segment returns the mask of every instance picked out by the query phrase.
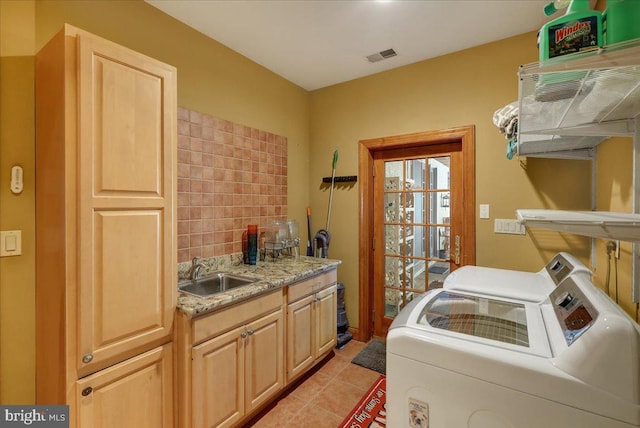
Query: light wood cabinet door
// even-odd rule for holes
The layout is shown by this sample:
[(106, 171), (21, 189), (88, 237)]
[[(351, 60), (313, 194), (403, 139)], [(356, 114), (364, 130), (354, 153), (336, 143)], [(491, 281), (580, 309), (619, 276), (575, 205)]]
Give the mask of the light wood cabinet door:
[[(302, 298), (292, 303), (287, 306), (287, 381), (289, 382), (307, 370), (317, 359), (331, 350), (336, 345), (337, 323), (337, 288), (335, 284), (331, 286)], [(296, 290), (292, 295), (299, 295)], [(300, 284), (305, 287), (305, 282)]]
[(192, 393), (193, 401), (192, 414), (194, 428), (229, 427), (233, 426), (245, 415), (245, 339), (247, 335), (246, 328), (242, 326), (193, 348), (192, 355)]
[[(76, 382), (76, 395), (75, 406), (78, 410), (78, 426), (98, 428), (129, 427), (144, 428), (173, 427), (172, 366), (172, 345), (167, 344), (108, 368)], [(72, 404), (70, 417), (74, 420)]]
[(317, 293), (315, 303), (315, 348), (318, 356), (330, 351), (336, 344), (337, 325), (337, 288), (335, 285)]
[(176, 254), (174, 234), (175, 150), (175, 69), (159, 62), (102, 39), (82, 34), (78, 36), (79, 134), (78, 148), (79, 252), (79, 310), (78, 368), (80, 377), (133, 349), (170, 337), (175, 306)]
[(315, 295), (311, 295), (287, 306), (287, 330), (288, 334), (287, 339), (287, 379), (290, 380), (307, 370), (313, 363), (315, 359), (314, 342), (314, 309)]
[(275, 395), (284, 385), (284, 316), (281, 309), (193, 347), (192, 354), (192, 426), (196, 428), (222, 428), (235, 426), (243, 417)]
[(284, 385), (284, 328), (283, 323), (284, 319), (282, 309), (248, 324), (247, 329), (245, 361), (246, 412), (248, 413), (266, 401), (281, 389)]

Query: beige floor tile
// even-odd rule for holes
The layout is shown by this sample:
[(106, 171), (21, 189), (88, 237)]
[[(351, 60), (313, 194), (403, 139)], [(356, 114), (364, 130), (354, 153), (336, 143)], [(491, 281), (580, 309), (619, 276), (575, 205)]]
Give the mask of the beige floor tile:
[(362, 388), (368, 390), (379, 377), (380, 373), (371, 370), (354, 364), (349, 364), (346, 368), (339, 373), (337, 379), (351, 384), (359, 388)]
[(345, 358), (352, 359), (366, 346), (365, 342), (356, 341), (352, 340), (347, 343), (343, 349), (335, 349), (334, 351), (336, 355), (341, 356)]
[(288, 428), (337, 428), (344, 418), (313, 404), (308, 404), (307, 406), (303, 407), (297, 415), (285, 425)]
[(244, 426), (246, 428), (250, 427), (255, 428), (276, 428), (281, 427), (288, 421), (292, 420), (299, 411), (308, 403), (289, 394), (280, 399), (275, 405), (270, 407), (267, 412), (260, 417), (255, 418)]
[(291, 393), (291, 395), (306, 402), (312, 401), (328, 383), (332, 379), (327, 375), (318, 371), (307, 378), (294, 389)]
[(358, 403), (367, 389), (357, 387), (349, 383), (343, 382), (338, 379), (333, 379), (311, 403), (337, 415), (346, 416)]
[(339, 374), (342, 370), (350, 364), (351, 359), (337, 354), (322, 364), (318, 371), (329, 376), (333, 378)]

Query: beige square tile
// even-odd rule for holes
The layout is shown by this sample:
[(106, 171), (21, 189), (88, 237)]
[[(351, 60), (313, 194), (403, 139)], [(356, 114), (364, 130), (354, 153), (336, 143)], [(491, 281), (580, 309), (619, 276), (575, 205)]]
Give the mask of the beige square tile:
[(335, 377), (344, 369), (350, 364), (351, 359), (335, 354), (329, 359), (325, 361), (319, 369), (319, 371), (331, 377)]
[(355, 386), (337, 379), (333, 379), (311, 403), (338, 416), (345, 417), (358, 403), (366, 391), (366, 389), (359, 388)]
[(338, 379), (344, 382), (349, 383), (359, 388), (368, 390), (371, 386), (379, 377), (381, 373), (353, 364), (349, 364), (345, 369), (340, 372), (337, 378)]
[(343, 349), (335, 349), (334, 352), (338, 355), (348, 358), (353, 359), (360, 351), (366, 347), (366, 344), (367, 343), (353, 340), (350, 340)]
[(282, 427), (296, 415), (308, 403), (289, 394), (284, 396), (274, 404), (268, 407), (244, 426), (248, 427), (272, 428)]
[(343, 421), (342, 417), (313, 404), (305, 406), (285, 425), (280, 426), (295, 428), (335, 428)]
[(291, 395), (306, 402), (312, 401), (322, 390), (327, 385), (332, 378), (318, 371), (312, 375), (302, 380), (300, 384), (291, 392)]

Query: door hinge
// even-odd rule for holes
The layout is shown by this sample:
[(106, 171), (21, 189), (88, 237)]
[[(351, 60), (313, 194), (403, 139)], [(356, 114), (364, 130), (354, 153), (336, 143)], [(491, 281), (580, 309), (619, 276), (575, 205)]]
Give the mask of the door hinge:
[(375, 165), (372, 165), (372, 176), (375, 177), (376, 175), (376, 170)]
[(375, 310), (376, 309), (372, 310), (372, 324), (374, 327), (375, 323)]

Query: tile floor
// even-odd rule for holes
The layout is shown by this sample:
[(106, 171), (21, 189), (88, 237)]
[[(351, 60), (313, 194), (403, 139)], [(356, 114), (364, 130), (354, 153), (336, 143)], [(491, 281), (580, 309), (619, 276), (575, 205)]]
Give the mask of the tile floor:
[(269, 428), (271, 427), (286, 428), (336, 428), (345, 418), (381, 374), (349, 362), (365, 347), (365, 343), (352, 340), (342, 350), (334, 349), (333, 355), (319, 364), (301, 379), (275, 402), (243, 427)]

